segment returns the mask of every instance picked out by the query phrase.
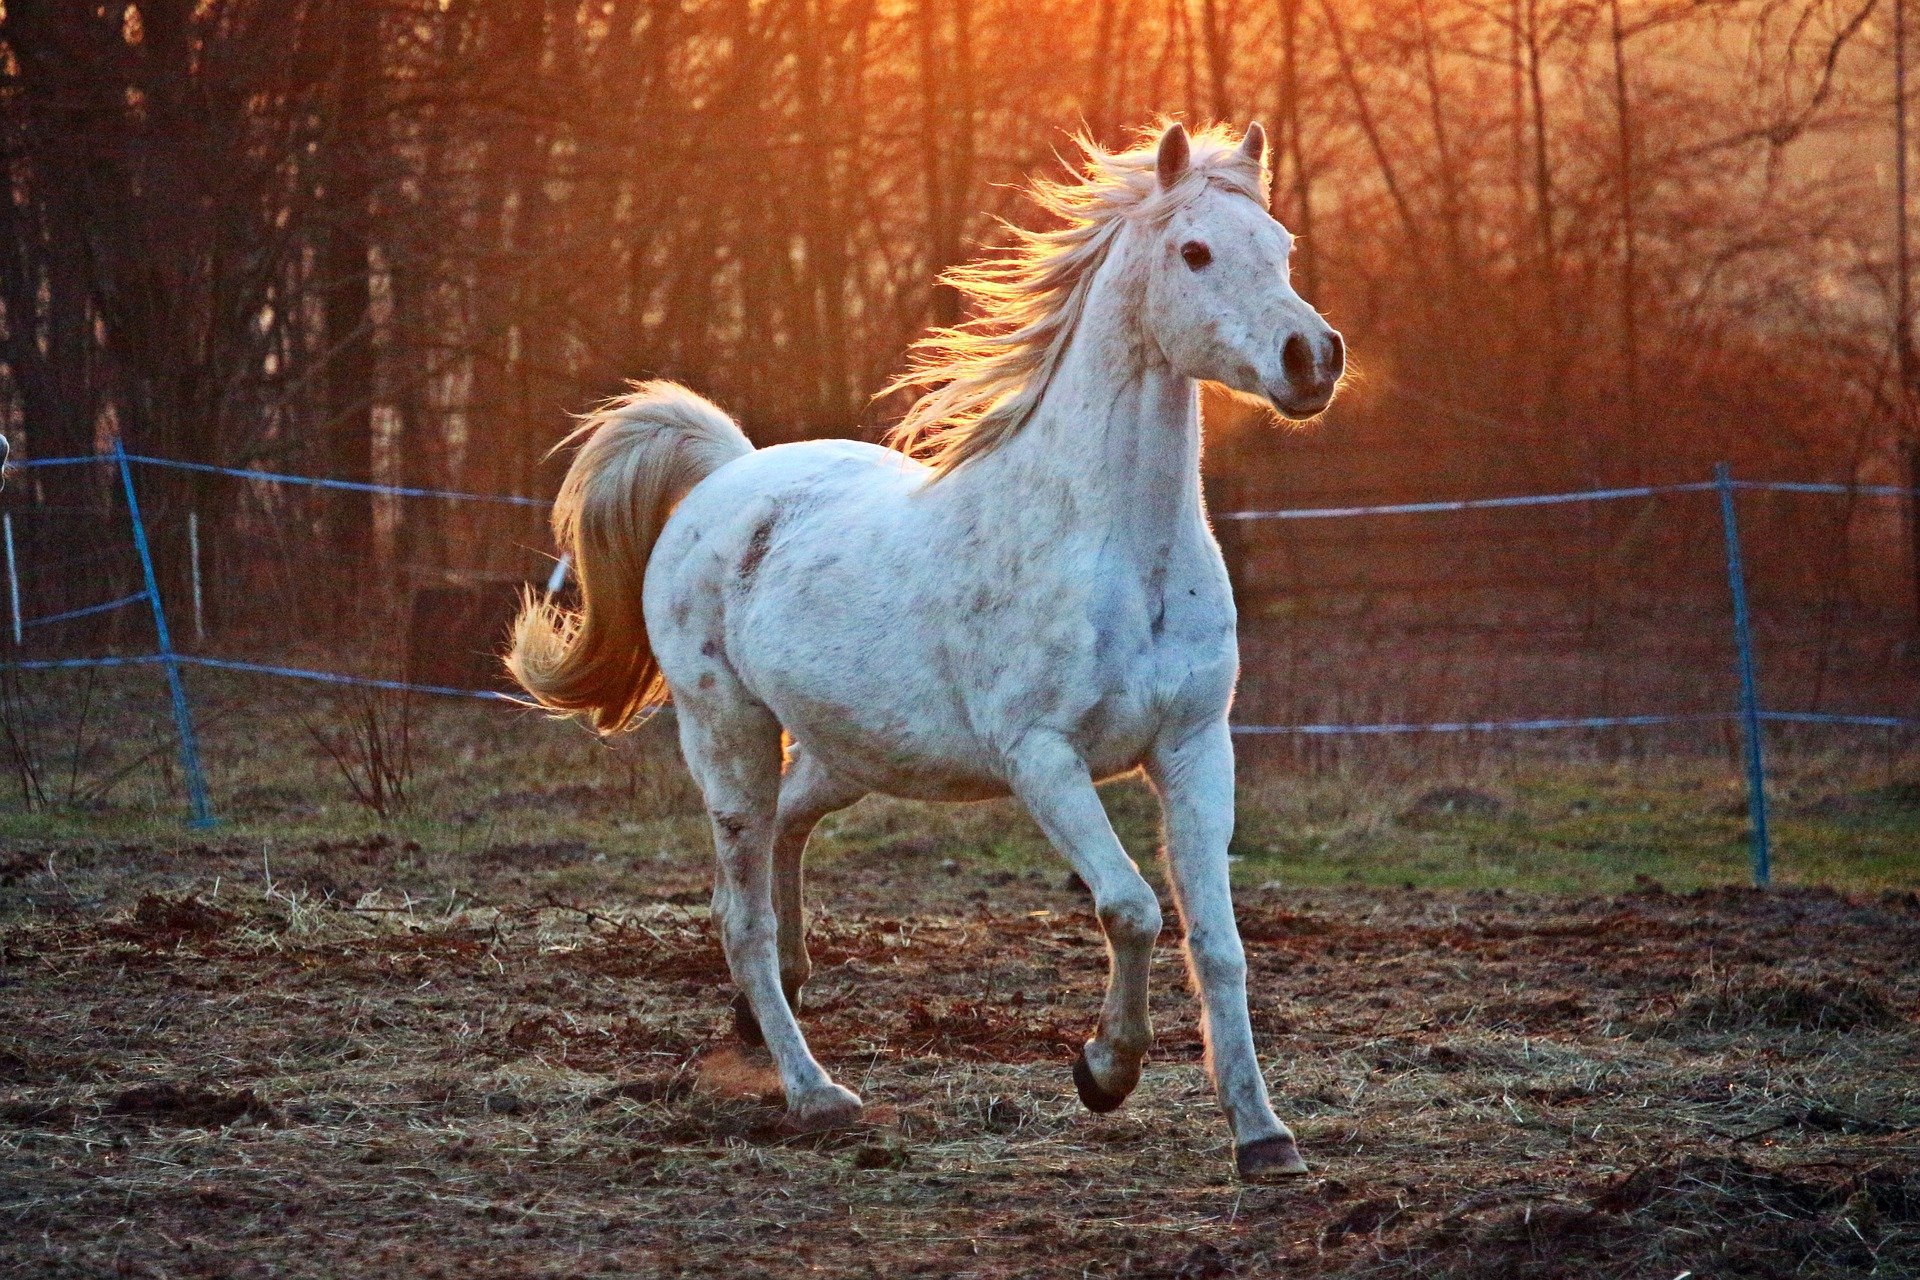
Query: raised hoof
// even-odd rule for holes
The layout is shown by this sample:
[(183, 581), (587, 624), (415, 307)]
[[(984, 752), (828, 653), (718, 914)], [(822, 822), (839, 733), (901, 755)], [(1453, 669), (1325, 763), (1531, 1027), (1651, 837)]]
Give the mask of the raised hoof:
[(1100, 1085), (1091, 1070), (1083, 1049), (1073, 1062), (1072, 1077), (1080, 1099), (1089, 1111), (1096, 1114), (1104, 1114), (1116, 1110), (1125, 1103), (1129, 1094), (1109, 1092)]
[(786, 1126), (796, 1132), (807, 1133), (849, 1127), (860, 1122), (864, 1106), (858, 1095), (836, 1084), (831, 1085), (789, 1106), (785, 1121)]
[(742, 1044), (749, 1047), (759, 1047), (765, 1044), (764, 1036), (747, 997), (742, 993), (737, 993), (732, 1002), (732, 1007), (735, 1035)]
[(1237, 1147), (1235, 1154), (1236, 1171), (1241, 1178), (1249, 1181), (1265, 1177), (1302, 1175), (1308, 1172), (1308, 1167), (1300, 1154), (1294, 1138), (1288, 1135), (1273, 1135)]

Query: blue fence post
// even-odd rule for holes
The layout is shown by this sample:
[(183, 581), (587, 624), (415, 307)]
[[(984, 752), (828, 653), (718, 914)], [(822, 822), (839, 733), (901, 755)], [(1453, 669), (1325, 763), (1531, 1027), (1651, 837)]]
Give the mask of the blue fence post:
[(144, 575), (145, 591), (156, 627), (159, 656), (169, 684), (173, 712), (178, 733), (180, 759), (187, 783), (190, 814), (189, 825), (198, 828), (212, 827), (217, 821), (211, 809), (190, 710), (179, 662), (172, 643), (128, 459), (120, 439), (115, 440), (112, 451), (123, 482), (136, 549)]
[(1714, 484), (1719, 496), (1732, 601), (1739, 686), (1739, 709), (1745, 743), (1749, 807), (1752, 873), (1755, 885), (1765, 887), (1770, 881), (1770, 841), (1765, 783), (1764, 752), (1752, 634), (1733, 484), (1727, 463), (1717, 463), (1714, 472)]

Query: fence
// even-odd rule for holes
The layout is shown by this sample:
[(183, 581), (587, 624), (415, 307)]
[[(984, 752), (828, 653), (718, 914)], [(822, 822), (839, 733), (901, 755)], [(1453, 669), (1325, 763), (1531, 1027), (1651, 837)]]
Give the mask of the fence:
[[(1720, 722), (1737, 724), (1743, 749), (1753, 879), (1764, 886), (1770, 879), (1771, 846), (1766, 788), (1765, 725), (1806, 724), (1903, 730), (1920, 729), (1920, 717), (1775, 709), (1762, 705), (1737, 501), (1739, 493), (1757, 491), (1914, 499), (1920, 492), (1900, 487), (1735, 479), (1723, 463), (1709, 480), (1547, 494), (1361, 506), (1232, 511), (1214, 515), (1222, 524), (1417, 517), (1521, 508), (1600, 504), (1675, 495), (1711, 495), (1716, 499), (1728, 589), (1727, 648), (1737, 690), (1733, 705), (1717, 711), (1414, 722), (1235, 724), (1232, 730), (1240, 736), (1314, 738), (1425, 734), (1478, 734), (1638, 728)], [(10, 513), (4, 527), (12, 632), (17, 645), (27, 629), (145, 604), (151, 615), (156, 649), (144, 654), (17, 660), (0, 667), (21, 670), (158, 665), (167, 681), (192, 826), (215, 824), (182, 668), (190, 667), (229, 670), (286, 679), (515, 703), (501, 692), (387, 679), (181, 652), (173, 641), (134, 480), (135, 467), (234, 477), (248, 482), (431, 500), (542, 508), (551, 505), (538, 498), (398, 486), (223, 467), (127, 453), (118, 441), (107, 455), (29, 460), (12, 470), (98, 465), (113, 467), (126, 502), (142, 588), (130, 594), (32, 619), (21, 617), (20, 573)], [(197, 613), (200, 591), (196, 522), (188, 526), (195, 553), (192, 587)], [(548, 591), (560, 590), (568, 567), (562, 559), (548, 581)]]

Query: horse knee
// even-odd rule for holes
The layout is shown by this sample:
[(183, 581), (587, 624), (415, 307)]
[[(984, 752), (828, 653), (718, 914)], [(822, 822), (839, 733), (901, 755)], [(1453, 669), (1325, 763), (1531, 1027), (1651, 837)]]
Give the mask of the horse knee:
[(1191, 935), (1188, 942), (1189, 965), (1196, 983), (1203, 989), (1237, 985), (1244, 986), (1247, 976), (1247, 965), (1244, 948), (1236, 933), (1210, 933)]
[(756, 850), (767, 843), (769, 824), (764, 816), (751, 812), (712, 810), (709, 817), (714, 830), (716, 850), (724, 866), (746, 857), (759, 858), (760, 853), (749, 855), (746, 851), (752, 849)]
[(756, 910), (744, 899), (744, 895), (722, 891), (715, 892), (713, 916), (724, 949), (729, 956), (764, 946), (772, 949), (777, 947), (777, 926), (771, 914)]
[(1114, 895), (1098, 904), (1097, 912), (1103, 928), (1110, 941), (1117, 947), (1152, 947), (1162, 929), (1162, 913), (1157, 897), (1145, 882), (1141, 881), (1124, 893)]

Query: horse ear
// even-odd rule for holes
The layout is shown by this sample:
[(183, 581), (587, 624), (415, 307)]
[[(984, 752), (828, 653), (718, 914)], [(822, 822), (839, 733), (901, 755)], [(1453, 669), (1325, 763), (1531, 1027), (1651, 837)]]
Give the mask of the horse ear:
[(1241, 154), (1251, 160), (1257, 168), (1264, 163), (1267, 146), (1267, 137), (1263, 126), (1256, 120), (1249, 125), (1239, 149)]
[(1176, 121), (1166, 129), (1158, 143), (1156, 165), (1159, 183), (1164, 188), (1171, 188), (1187, 171), (1190, 161), (1190, 140), (1185, 126)]

